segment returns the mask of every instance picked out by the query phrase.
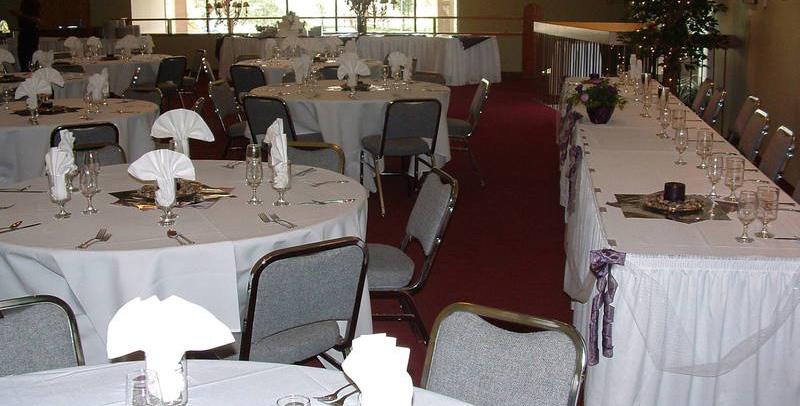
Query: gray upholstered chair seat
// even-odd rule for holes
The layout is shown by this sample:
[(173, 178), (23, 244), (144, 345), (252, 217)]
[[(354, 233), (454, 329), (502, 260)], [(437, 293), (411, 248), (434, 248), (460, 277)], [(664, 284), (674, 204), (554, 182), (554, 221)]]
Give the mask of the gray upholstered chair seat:
[(250, 354), (250, 360), (254, 361), (284, 363), (291, 363), (310, 358), (326, 351), (341, 341), (338, 324), (334, 321), (322, 321), (289, 329), (252, 343)]
[(465, 120), (453, 118), (448, 117), (447, 121), (448, 129), (448, 134), (451, 136), (465, 137), (472, 132), (472, 125)]
[(243, 121), (240, 122), (236, 122), (228, 125), (228, 136), (232, 138), (241, 137), (250, 137), (247, 126), (247, 122)]
[(316, 167), (330, 170), (334, 172), (339, 172), (339, 168), (340, 160), (339, 156), (335, 151), (327, 149), (311, 150), (306, 150), (292, 147), (288, 147), (287, 152), (289, 160), (294, 164)]
[(369, 282), (369, 286), (371, 290), (391, 289), (398, 289), (407, 286), (413, 277), (415, 265), (409, 256), (397, 247), (380, 244), (368, 244), (369, 256), (368, 276)]
[(296, 140), (299, 141), (307, 141), (320, 142), (324, 142), (324, 140), (322, 135), (323, 134), (314, 132), (315, 133), (309, 133), (299, 134), (301, 133), (296, 134)]
[[(420, 138), (414, 137), (406, 137), (402, 138), (387, 138), (384, 150), (384, 156), (406, 156), (428, 154), (430, 153), (430, 148), (428, 144)], [(382, 135), (373, 135), (362, 138), (362, 146), (372, 154), (378, 156), (380, 153)]]

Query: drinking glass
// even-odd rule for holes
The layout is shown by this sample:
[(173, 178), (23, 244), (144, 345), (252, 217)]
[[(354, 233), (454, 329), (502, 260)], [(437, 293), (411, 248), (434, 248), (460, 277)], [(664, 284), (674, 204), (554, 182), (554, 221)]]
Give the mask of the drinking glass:
[(742, 191), (740, 194), (738, 204), (738, 217), (743, 226), (743, 231), (740, 236), (736, 237), (736, 241), (743, 243), (749, 243), (753, 242), (753, 238), (748, 235), (748, 226), (756, 217), (759, 207), (757, 194), (752, 191)]
[(662, 130), (660, 133), (657, 133), (657, 137), (665, 139), (669, 137), (666, 131), (671, 125), (671, 110), (666, 108), (660, 109), (659, 119), (659, 123)]
[(623, 64), (618, 64), (616, 67), (616, 69), (617, 77), (621, 80), (625, 72), (625, 65)]
[(273, 179), (272, 186), (278, 193), (278, 199), (272, 204), (275, 206), (286, 206), (290, 204), (285, 198), (285, 194), (291, 187), (291, 162), (287, 162), (278, 164), (273, 167)]
[(86, 114), (87, 120), (93, 114), (94, 110), (93, 102), (93, 98), (91, 94), (91, 93), (86, 92), (88, 93), (84, 94), (83, 99), (85, 106), (86, 110)]
[(760, 238), (773, 238), (774, 235), (768, 231), (768, 224), (776, 220), (778, 215), (778, 206), (779, 192), (776, 187), (768, 186), (762, 186), (757, 188), (758, 208), (757, 216), (763, 225), (761, 230), (754, 235)]
[(248, 201), (248, 204), (253, 205), (259, 205), (264, 202), (257, 197), (257, 189), (263, 181), (263, 170), (260, 145), (256, 144), (249, 144), (246, 149), (246, 171), (245, 175), (247, 184), (251, 187), (251, 197)]
[(13, 101), (14, 95), (14, 89), (10, 87), (4, 87), (2, 93), (3, 100), (4, 104), (4, 110), (8, 111), (9, 109), (10, 111), (10, 102)]
[(95, 214), (99, 211), (93, 206), (92, 201), (93, 196), (98, 192), (98, 175), (89, 166), (85, 165), (80, 168), (79, 176), (80, 184), (80, 190), (84, 197), (86, 197), (88, 203), (86, 208), (80, 212), (85, 215)]
[(389, 80), (391, 77), (391, 70), (390, 66), (386, 65), (384, 65), (382, 69), (382, 74), (383, 84), (384, 88), (389, 86)]
[(738, 202), (734, 191), (741, 186), (744, 180), (744, 159), (740, 157), (732, 157), (727, 157), (725, 161), (725, 184), (730, 190), (730, 195), (723, 199), (726, 201), (731, 202)]
[(696, 151), (697, 155), (701, 158), (700, 162), (695, 168), (702, 169), (707, 169), (707, 160), (713, 150), (713, 133), (709, 130), (703, 129), (698, 131), (696, 146)]
[[(50, 189), (50, 194), (51, 200), (59, 206), (59, 212), (53, 217), (56, 219), (62, 219), (71, 217), (71, 212), (66, 211), (65, 206), (66, 202), (70, 200), (71, 196), (70, 189), (60, 184), (66, 181), (63, 175), (59, 176), (48, 173), (48, 177)], [(57, 190), (61, 192), (57, 195), (53, 192)]]
[(668, 104), (670, 92), (670, 88), (665, 86), (659, 86), (658, 101), (658, 107), (661, 109), (666, 109), (668, 108)]
[(641, 99), (642, 92), (642, 88), (640, 80), (633, 80), (634, 101), (638, 103)]
[(674, 163), (675, 165), (682, 166), (687, 164), (682, 155), (688, 147), (688, 129), (682, 128), (677, 131), (675, 137), (675, 148), (678, 153), (678, 159)]
[(84, 156), (84, 160), (83, 164), (91, 169), (95, 174), (99, 174), (101, 166), (101, 164), (98, 151), (94, 151), (90, 150), (85, 152)]
[(711, 184), (711, 189), (707, 197), (712, 200), (716, 199), (720, 196), (716, 192), (716, 184), (721, 180), (724, 173), (726, 156), (723, 154), (712, 154), (709, 159), (706, 170), (708, 178)]
[(310, 406), (310, 399), (304, 396), (296, 395), (289, 395), (281, 398), (276, 401), (276, 406)]
[(125, 406), (153, 406), (161, 404), (160, 384), (156, 372), (142, 369), (126, 374), (126, 385)]
[(680, 108), (675, 108), (671, 109), (671, 113), (670, 115), (672, 120), (671, 124), (673, 129), (677, 131), (682, 128), (686, 127), (686, 110)]
[(643, 112), (640, 117), (649, 118), (652, 116), (649, 113), (649, 109), (651, 108), (652, 102), (652, 95), (647, 91), (646, 90), (642, 97), (643, 103)]

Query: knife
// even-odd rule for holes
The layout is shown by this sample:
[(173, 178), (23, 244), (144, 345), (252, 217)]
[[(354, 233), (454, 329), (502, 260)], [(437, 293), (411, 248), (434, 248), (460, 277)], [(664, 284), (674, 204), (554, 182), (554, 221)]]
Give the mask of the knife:
[(356, 199), (350, 198), (346, 199), (342, 199), (320, 200), (315, 200), (304, 202), (297, 203), (300, 205), (323, 205), (339, 203), (350, 203), (356, 201)]
[(772, 239), (779, 240), (800, 240), (800, 237), (775, 237)]
[(16, 231), (28, 228), (37, 226), (43, 224), (41, 223), (35, 223), (30, 225), (20, 226), (15, 228), (2, 231), (0, 231), (0, 234)]
[(45, 193), (45, 191), (31, 190), (6, 190), (0, 189), (0, 193)]

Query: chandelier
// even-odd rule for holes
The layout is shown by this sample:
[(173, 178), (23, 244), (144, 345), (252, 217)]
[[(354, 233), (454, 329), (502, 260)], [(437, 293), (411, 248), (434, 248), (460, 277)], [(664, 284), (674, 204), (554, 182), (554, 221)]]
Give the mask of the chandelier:
[(232, 35), (234, 25), (238, 23), (240, 19), (248, 15), (249, 4), (247, 1), (229, 0), (222, 0), (213, 2), (209, 0), (206, 4), (207, 14), (208, 18), (212, 18), (212, 13), (216, 14), (217, 18), (217, 25), (226, 22), (227, 24), (228, 32)]

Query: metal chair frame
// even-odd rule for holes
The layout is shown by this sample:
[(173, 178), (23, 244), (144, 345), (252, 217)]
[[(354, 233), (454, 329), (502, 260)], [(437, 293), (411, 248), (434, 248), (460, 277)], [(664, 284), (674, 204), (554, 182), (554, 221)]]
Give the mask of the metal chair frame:
[(711, 95), (715, 85), (713, 81), (709, 79), (705, 79), (698, 87), (697, 93), (692, 103), (691, 107), (695, 112), (698, 116), (703, 117), (708, 101)]
[[(484, 78), (485, 79), (481, 79), (481, 85), (485, 86), (486, 90), (476, 118), (471, 111), (467, 120), (470, 124), (472, 130), (464, 136), (450, 136), (449, 138), (451, 142), (451, 150), (460, 151), (464, 151), (468, 154), (473, 171), (478, 175), (481, 186), (485, 187), (485, 180), (477, 162), (477, 160), (471, 148), (469, 140), (474, 133), (483, 110), (488, 99), (490, 87), (490, 82)], [(463, 145), (458, 146), (452, 145), (453, 141), (459, 142)]]
[[(709, 126), (716, 129), (718, 124), (720, 124), (719, 119), (724, 109), (727, 92), (725, 89), (718, 90), (719, 98), (714, 106), (707, 106), (702, 118)], [(714, 98), (713, 92), (710, 100), (709, 98), (709, 104)], [(711, 107), (714, 111), (710, 111)]]
[(741, 151), (744, 156), (754, 164), (758, 159), (760, 152), (761, 145), (768, 134), (770, 123), (770, 119), (767, 112), (759, 108), (755, 110), (748, 121), (753, 120), (756, 116), (760, 116), (764, 123), (759, 133), (754, 141), (752, 151)]
[[(760, 108), (760, 98), (750, 95), (747, 98), (745, 103), (741, 106), (738, 114), (735, 121), (738, 121), (740, 115), (742, 114), (741, 111), (746, 105), (747, 101), (751, 102), (753, 105), (753, 110), (748, 114), (746, 119), (745, 119), (741, 129), (742, 129), (746, 126), (747, 122), (754, 112)], [(730, 142), (735, 145), (738, 141), (740, 135), (734, 127), (735, 122), (729, 129), (725, 138)]]
[(267, 100), (279, 103), (282, 105), (285, 115), (287, 123), (284, 123), (284, 129), (287, 133), (288, 141), (297, 141), (297, 135), (289, 108), (285, 100), (276, 97), (248, 95), (242, 99), (242, 104), (245, 109), (245, 113), (250, 130), (253, 143), (259, 143), (256, 137), (258, 133), (255, 129), (250, 118), (251, 117), (257, 118), (257, 116), (247, 112), (247, 100), (252, 99), (263, 100)]
[(307, 149), (316, 150), (329, 149), (334, 151), (337, 155), (339, 159), (338, 169), (339, 173), (344, 174), (345, 168), (345, 155), (343, 149), (337, 144), (313, 141), (297, 141), (291, 140), (287, 142), (287, 146), (300, 149)]
[(775, 137), (788, 137), (790, 141), (787, 148), (784, 152), (782, 158), (775, 174), (767, 174), (773, 181), (778, 182), (784, 179), (783, 174), (788, 162), (795, 156), (795, 143), (796, 139), (793, 131), (785, 126), (781, 126), (776, 130)]
[[(208, 83), (208, 94), (209, 100), (211, 100), (214, 111), (226, 136), (226, 142), (222, 158), (224, 159), (228, 154), (230, 150), (237, 149), (243, 149), (243, 147), (233, 147), (231, 146), (233, 138), (229, 133), (229, 127), (226, 123), (222, 113), (219, 107), (219, 103), (224, 102), (224, 101), (215, 100), (211, 89), (215, 86), (228, 86), (227, 82), (223, 80), (213, 81)], [(233, 104), (236, 118), (239, 122), (243, 122), (244, 120), (241, 108), (234, 95), (234, 99), (230, 102)]]

